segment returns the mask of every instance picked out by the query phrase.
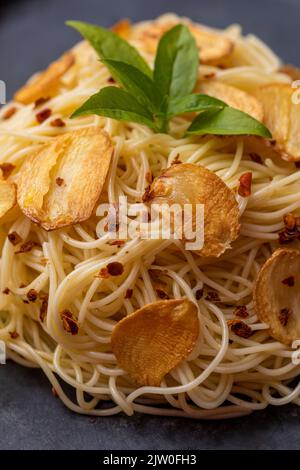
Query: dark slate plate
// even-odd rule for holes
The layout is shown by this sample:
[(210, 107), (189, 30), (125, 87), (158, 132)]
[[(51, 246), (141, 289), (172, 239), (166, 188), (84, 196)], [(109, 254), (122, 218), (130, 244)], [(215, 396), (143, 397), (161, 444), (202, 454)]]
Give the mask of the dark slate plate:
[[(41, 372), (37, 370), (28, 370), (11, 363), (0, 367), (0, 449), (300, 449), (300, 409), (292, 405), (280, 408), (270, 408), (243, 418), (230, 421), (205, 422), (137, 415), (131, 418), (120, 416), (93, 419), (72, 413), (52, 396), (51, 388)], [(78, 35), (63, 25), (66, 19), (80, 19), (108, 26), (124, 16), (136, 20), (150, 18), (171, 10), (211, 25), (223, 27), (234, 22), (240, 22), (244, 27), (245, 32), (254, 32), (267, 42), (287, 61), (300, 65), (298, 42), (300, 7), (299, 0), (201, 0), (150, 0), (128, 0), (18, 0), (2, 1), (0, 7), (0, 78), (6, 82), (9, 97), (34, 72), (44, 67), (52, 60), (78, 40)]]

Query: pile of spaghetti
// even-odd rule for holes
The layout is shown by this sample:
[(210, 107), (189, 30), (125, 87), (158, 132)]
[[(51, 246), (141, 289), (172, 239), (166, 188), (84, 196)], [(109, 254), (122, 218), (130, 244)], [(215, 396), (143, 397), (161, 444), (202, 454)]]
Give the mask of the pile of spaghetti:
[[(93, 115), (70, 119), (70, 115), (92, 95), (113, 82), (111, 75), (89, 43), (81, 42), (41, 74), (33, 78), (0, 113), (0, 255), (0, 337), (6, 344), (8, 358), (24, 366), (42, 369), (54, 391), (68, 408), (83, 414), (106, 416), (123, 412), (131, 416), (135, 411), (148, 414), (210, 419), (241, 416), (270, 405), (300, 404), (298, 378), (300, 366), (294, 358), (293, 342), (300, 337), (299, 307), (300, 257), (300, 218), (300, 171), (297, 160), (298, 109), (292, 102), (292, 80), (298, 77), (296, 69), (282, 65), (274, 53), (254, 35), (243, 36), (237, 24), (221, 31), (193, 24), (172, 15), (165, 15), (156, 20), (132, 25), (123, 21), (114, 28), (117, 33), (126, 37), (152, 67), (159, 34), (180, 21), (189, 25), (197, 41), (204, 41), (200, 48), (199, 89), (263, 120), (273, 134), (273, 140), (240, 136), (186, 136), (184, 132), (192, 118), (189, 114), (172, 118), (169, 134), (155, 133), (146, 126)], [(97, 207), (102, 202), (116, 204), (120, 196), (126, 196), (129, 204), (155, 197), (168, 177), (176, 183), (181, 164), (187, 173), (199, 167), (200, 187), (205, 174), (204, 194), (211, 184), (223, 194), (222, 207), (228, 222), (210, 236), (224, 237), (224, 245), (204, 246), (202, 253), (186, 250), (181, 240), (142, 239), (112, 240), (105, 234), (100, 236), (97, 227), (105, 215), (97, 215)], [(71, 191), (82, 194), (82, 208), (73, 207)], [(84, 185), (78, 187), (71, 177), (77, 170)], [(75, 401), (71, 400), (69, 385), (77, 392)], [(67, 214), (67, 219), (61, 220), (60, 203)], [(221, 211), (216, 189), (214, 207)]]

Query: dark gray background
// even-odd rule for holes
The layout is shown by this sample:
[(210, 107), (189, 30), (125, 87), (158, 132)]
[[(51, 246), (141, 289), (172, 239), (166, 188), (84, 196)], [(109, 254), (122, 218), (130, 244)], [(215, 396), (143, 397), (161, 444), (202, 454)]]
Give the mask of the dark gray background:
[[(60, 401), (52, 396), (51, 388), (41, 372), (36, 370), (28, 370), (12, 364), (0, 367), (0, 448), (5, 449), (248, 449), (300, 449), (300, 409), (295, 406), (268, 409), (243, 418), (230, 421), (206, 422), (136, 415), (132, 418), (121, 416), (93, 419), (77, 415), (64, 408)], [(64, 25), (65, 19), (79, 19), (109, 26), (122, 17), (128, 17), (134, 20), (150, 18), (167, 11), (173, 11), (210, 25), (222, 27), (234, 22), (241, 22), (245, 32), (254, 32), (269, 43), (286, 61), (300, 65), (299, 46), (300, 0), (201, 0), (133, 0), (18, 0), (6, 2), (1, 0), (0, 9), (0, 78), (6, 82), (9, 96), (34, 72), (44, 67), (78, 39), (78, 35)]]

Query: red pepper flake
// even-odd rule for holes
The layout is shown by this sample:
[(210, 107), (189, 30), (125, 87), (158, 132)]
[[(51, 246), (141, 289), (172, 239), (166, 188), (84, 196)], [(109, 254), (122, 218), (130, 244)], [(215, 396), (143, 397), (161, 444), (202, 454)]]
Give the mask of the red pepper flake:
[(203, 288), (201, 289), (196, 290), (195, 295), (196, 300), (200, 300), (203, 296)]
[(48, 306), (48, 295), (47, 298), (43, 299), (42, 302), (40, 310), (40, 314), (39, 317), (41, 322), (44, 322), (45, 319), (47, 314)]
[(38, 295), (40, 300), (48, 300), (49, 297), (48, 294), (42, 291), (40, 291)]
[(109, 274), (107, 268), (105, 267), (103, 268), (101, 268), (99, 272), (98, 277), (102, 278), (103, 279), (107, 279), (109, 278)]
[(112, 78), (114, 77), (109, 77), (108, 80), (109, 83), (116, 83), (114, 79)]
[(254, 152), (250, 152), (252, 153), (249, 153), (249, 155), (252, 161), (259, 164), (263, 164), (263, 160), (262, 160), (261, 156)]
[(28, 300), (31, 302), (35, 302), (38, 296), (38, 292), (34, 289), (30, 289), (27, 293), (26, 295)]
[(41, 291), (39, 293), (39, 299), (43, 301), (42, 302), (40, 310), (40, 321), (43, 323), (47, 314), (48, 306), (48, 298), (49, 298), (48, 294)]
[(0, 165), (0, 169), (2, 172), (3, 178), (6, 179), (9, 177), (15, 168), (15, 165), (14, 165), (10, 163), (3, 163), (1, 164)]
[(125, 296), (125, 299), (129, 299), (132, 298), (133, 293), (133, 289), (127, 289)]
[(124, 268), (122, 264), (118, 262), (112, 262), (107, 265), (107, 270), (109, 275), (113, 276), (117, 276), (121, 275), (124, 271)]
[(239, 320), (233, 320), (229, 321), (229, 326), (231, 326), (231, 328), (232, 332), (236, 334), (238, 336), (244, 338), (248, 338), (254, 333), (251, 327), (244, 322)]
[(171, 163), (171, 165), (181, 164), (183, 162), (179, 160), (180, 155), (178, 153)]
[(19, 288), (23, 288), (26, 287), (26, 284), (22, 283), (19, 285)]
[(37, 243), (32, 241), (27, 241), (21, 245), (20, 250), (16, 251), (15, 254), (20, 254), (24, 253), (29, 252), (33, 249), (34, 246), (41, 246)]
[(14, 231), (8, 234), (8, 239), (13, 246), (15, 246), (21, 243), (23, 239), (22, 238), (16, 231)]
[(8, 295), (10, 294), (10, 290), (8, 287), (6, 288), (2, 291), (3, 294)]
[(280, 322), (282, 326), (286, 326), (288, 322), (288, 321), (292, 314), (292, 310), (287, 308), (282, 308), (280, 312), (278, 317)]
[(146, 203), (150, 201), (151, 200), (153, 196), (153, 192), (151, 190), (151, 186), (149, 185), (145, 190), (145, 191), (142, 197), (142, 202)]
[(123, 240), (112, 240), (106, 243), (111, 246), (116, 246), (120, 247), (124, 245), (125, 243), (125, 241)]
[(54, 397), (56, 398), (60, 397), (59, 396), (55, 388), (53, 386), (51, 390), (51, 391)]
[(276, 146), (277, 142), (274, 138), (273, 140), (270, 140), (269, 142), (272, 146)]
[(2, 120), (7, 120), (11, 118), (17, 111), (17, 108), (14, 106), (12, 106), (6, 110), (2, 117), (4, 119)]
[(58, 186), (62, 186), (64, 182), (64, 179), (60, 177), (57, 177), (56, 179), (56, 183)]
[(252, 173), (253, 172), (247, 172), (243, 174), (242, 174), (240, 178), (239, 179), (240, 184), (238, 190), (238, 194), (243, 197), (249, 197), (251, 194)]
[(249, 314), (246, 306), (237, 306), (234, 312), (234, 315), (241, 318), (246, 318), (250, 315)]
[(17, 339), (19, 336), (19, 334), (15, 331), (11, 331), (13, 332), (9, 332), (10, 337), (13, 339)]
[(152, 183), (153, 179), (153, 175), (151, 171), (148, 171), (145, 176), (146, 181), (150, 184)]
[(77, 335), (79, 330), (79, 326), (77, 320), (73, 318), (73, 313), (66, 309), (59, 313), (62, 321), (64, 330), (69, 333), (73, 335)]
[(38, 108), (39, 107), (49, 101), (50, 98), (48, 97), (42, 97), (38, 99), (35, 102), (34, 109)]
[(43, 110), (36, 114), (36, 118), (38, 122), (39, 123), (41, 124), (42, 123), (50, 117), (52, 113), (51, 109), (47, 108), (43, 109)]
[(212, 301), (220, 301), (220, 298), (217, 292), (213, 291), (209, 291), (211, 292), (208, 292), (205, 298), (205, 300)]
[(288, 277), (282, 281), (283, 284), (288, 286), (289, 287), (293, 287), (295, 284), (295, 280), (294, 276), (290, 276)]
[(50, 122), (50, 126), (55, 127), (65, 127), (66, 125), (66, 124), (61, 118), (57, 118), (55, 119)]
[(204, 79), (211, 79), (215, 77), (215, 73), (211, 72), (212, 73), (208, 73), (204, 75)]
[(170, 298), (167, 292), (164, 290), (160, 288), (156, 288), (156, 293), (159, 298), (162, 299), (168, 300)]
[(29, 304), (30, 302), (27, 300), (23, 299), (23, 303), (25, 304)]

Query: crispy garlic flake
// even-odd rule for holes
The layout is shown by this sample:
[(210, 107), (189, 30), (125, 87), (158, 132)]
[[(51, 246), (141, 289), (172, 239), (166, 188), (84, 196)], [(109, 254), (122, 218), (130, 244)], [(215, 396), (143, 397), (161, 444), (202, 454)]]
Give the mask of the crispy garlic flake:
[(2, 172), (0, 172), (0, 219), (5, 216), (7, 212), (15, 206), (16, 202), (16, 189), (15, 184), (3, 179), (2, 176)]
[(264, 123), (270, 130), (276, 142), (276, 148), (284, 159), (290, 161), (300, 161), (300, 106), (292, 103), (293, 94), (296, 91), (288, 84), (276, 84), (262, 85), (256, 92), (255, 95), (262, 105), (264, 112)]
[(219, 257), (226, 249), (230, 247), (230, 243), (238, 237), (240, 227), (238, 206), (234, 194), (217, 175), (203, 167), (193, 164), (182, 163), (184, 164), (176, 164), (166, 169), (155, 179), (144, 197), (145, 204), (159, 204), (163, 203), (184, 205), (185, 204), (204, 204), (204, 248), (196, 253), (201, 256), (208, 256)]
[(260, 321), (269, 324), (270, 328), (269, 332), (272, 337), (281, 342), (288, 345), (296, 339), (300, 339), (300, 318), (299, 314), (300, 304), (300, 251), (292, 249), (287, 249), (277, 249), (262, 267), (257, 277), (254, 287), (254, 307)]
[(119, 365), (140, 385), (159, 386), (164, 376), (185, 359), (192, 350), (199, 335), (199, 324), (196, 304), (184, 298), (176, 300), (165, 300), (154, 302), (145, 306), (124, 318), (114, 328), (111, 339), (112, 350), (116, 357)]
[[(18, 204), (25, 215), (40, 225), (46, 230), (52, 230), (84, 221), (90, 217), (103, 188), (110, 164), (113, 148), (111, 141), (107, 134), (98, 128), (88, 128), (67, 133), (42, 146), (39, 150), (27, 159), (21, 169), (17, 182)], [(62, 180), (62, 184), (57, 183)]]
[(262, 106), (256, 98), (245, 92), (235, 87), (213, 80), (206, 80), (208, 81), (199, 82), (197, 89), (198, 92), (206, 94), (214, 97), (223, 101), (230, 106), (246, 113), (250, 115), (259, 121), (263, 121), (263, 110)]
[(48, 97), (52, 92), (58, 84), (60, 79), (74, 63), (74, 56), (71, 52), (67, 52), (61, 57), (56, 61), (51, 64), (46, 70), (42, 72), (35, 78), (31, 80), (16, 93), (14, 97), (14, 100), (23, 104), (26, 105), (31, 103), (42, 97)]
[[(220, 34), (215, 33), (189, 21), (184, 20), (185, 23), (194, 37), (199, 50), (199, 55), (202, 63), (209, 64), (214, 64), (226, 57), (233, 51), (234, 45), (230, 39)], [(159, 21), (145, 22), (135, 25), (130, 28), (130, 25), (127, 20), (123, 20), (113, 27), (113, 30), (118, 34), (128, 40), (137, 40), (143, 43), (147, 52), (154, 54), (156, 51), (158, 43), (163, 34), (182, 21), (180, 19), (176, 20), (169, 19), (171, 20), (164, 22)]]

